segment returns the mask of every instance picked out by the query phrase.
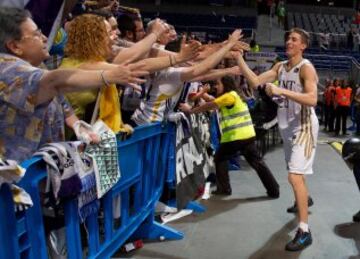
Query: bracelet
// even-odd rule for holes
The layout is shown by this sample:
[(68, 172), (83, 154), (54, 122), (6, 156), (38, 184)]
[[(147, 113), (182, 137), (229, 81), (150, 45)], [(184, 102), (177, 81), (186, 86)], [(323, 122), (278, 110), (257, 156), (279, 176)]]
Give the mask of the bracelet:
[(173, 66), (177, 63), (176, 58), (175, 56), (171, 55), (169, 55), (170, 65), (171, 66)]
[(110, 83), (105, 79), (104, 74), (105, 71), (103, 69), (100, 74), (101, 76), (102, 81), (104, 84), (104, 85), (108, 87), (109, 85), (110, 87)]
[(172, 61), (172, 55), (169, 55), (170, 66), (172, 67), (174, 65)]

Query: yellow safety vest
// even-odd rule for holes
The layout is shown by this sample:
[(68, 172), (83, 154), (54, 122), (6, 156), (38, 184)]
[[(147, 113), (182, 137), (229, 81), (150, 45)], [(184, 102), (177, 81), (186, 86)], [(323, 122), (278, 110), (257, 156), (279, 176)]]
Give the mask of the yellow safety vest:
[(229, 93), (235, 97), (235, 103), (230, 109), (225, 106), (220, 108), (220, 114), (221, 112), (220, 121), (220, 126), (222, 131), (221, 142), (222, 143), (230, 142), (238, 140), (245, 140), (253, 137), (256, 135), (250, 114), (248, 108), (247, 104), (243, 101), (235, 91), (232, 91)]

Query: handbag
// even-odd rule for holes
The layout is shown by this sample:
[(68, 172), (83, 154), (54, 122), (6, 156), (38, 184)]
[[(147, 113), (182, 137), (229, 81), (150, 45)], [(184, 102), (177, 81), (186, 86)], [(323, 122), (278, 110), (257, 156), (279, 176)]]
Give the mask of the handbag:
[(94, 165), (96, 181), (97, 193), (99, 199), (119, 181), (121, 175), (119, 167), (118, 156), (117, 142), (115, 133), (102, 121), (98, 120), (93, 126), (93, 130), (99, 135), (101, 140), (99, 144), (93, 145), (88, 145), (85, 150), (86, 154), (92, 157), (95, 162)]

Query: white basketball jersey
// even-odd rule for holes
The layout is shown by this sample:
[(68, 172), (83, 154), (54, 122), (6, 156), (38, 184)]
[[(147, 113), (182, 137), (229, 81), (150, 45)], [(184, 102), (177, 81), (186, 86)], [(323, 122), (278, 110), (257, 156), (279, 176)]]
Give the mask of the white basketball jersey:
[[(303, 64), (311, 64), (310, 60), (304, 59), (302, 61), (290, 70), (286, 72), (286, 63), (289, 61), (284, 61), (280, 66), (278, 74), (279, 87), (296, 92), (302, 93), (304, 91), (303, 86), (300, 79), (300, 70)], [(286, 98), (284, 98), (282, 102), (278, 104), (278, 122), (280, 128), (287, 128), (291, 122), (292, 122), (296, 119), (300, 120), (302, 105), (296, 102)], [(308, 108), (313, 109), (313, 106)]]

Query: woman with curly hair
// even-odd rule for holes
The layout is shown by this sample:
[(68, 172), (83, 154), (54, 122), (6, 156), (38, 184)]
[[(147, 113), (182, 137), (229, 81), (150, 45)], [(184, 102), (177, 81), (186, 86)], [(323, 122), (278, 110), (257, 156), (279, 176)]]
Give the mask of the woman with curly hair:
[[(65, 50), (65, 54), (67, 58), (64, 59), (60, 67), (65, 68), (76, 67), (84, 69), (92, 69), (86, 66), (89, 63), (95, 64), (102, 63), (106, 64), (106, 60), (111, 52), (111, 39), (106, 27), (105, 21), (102, 17), (94, 15), (84, 15), (76, 18), (70, 24), (68, 32), (69, 38)], [(103, 87), (100, 91), (100, 103), (101, 107), (99, 117), (101, 119), (111, 128), (117, 133), (123, 126), (121, 122), (121, 116), (118, 111), (120, 106), (117, 92), (115, 84), (108, 87)], [(88, 105), (93, 104), (96, 100), (99, 90), (92, 90), (90, 91), (70, 93), (66, 95), (67, 98), (73, 107), (76, 115), (80, 118), (89, 122), (91, 118), (85, 118), (85, 112)], [(102, 107), (107, 104), (110, 104), (109, 107)]]

